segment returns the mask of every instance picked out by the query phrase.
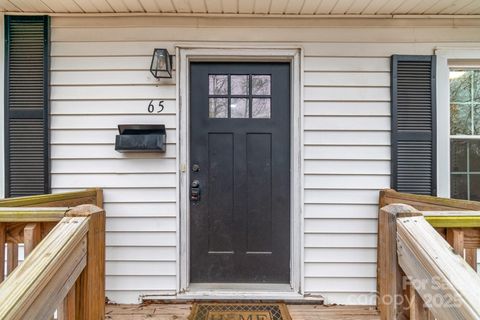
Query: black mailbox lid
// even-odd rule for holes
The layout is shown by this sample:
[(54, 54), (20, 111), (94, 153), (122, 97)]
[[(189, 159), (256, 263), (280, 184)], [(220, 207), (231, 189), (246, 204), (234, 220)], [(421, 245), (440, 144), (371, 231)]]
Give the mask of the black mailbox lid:
[(154, 134), (165, 135), (166, 133), (165, 125), (161, 124), (127, 124), (123, 125), (118, 125), (118, 128), (120, 135), (139, 135)]
[(165, 152), (166, 142), (166, 131), (164, 125), (140, 125), (136, 124), (134, 125), (118, 125), (119, 132), (120, 134), (116, 136), (115, 146), (115, 150), (119, 152)]

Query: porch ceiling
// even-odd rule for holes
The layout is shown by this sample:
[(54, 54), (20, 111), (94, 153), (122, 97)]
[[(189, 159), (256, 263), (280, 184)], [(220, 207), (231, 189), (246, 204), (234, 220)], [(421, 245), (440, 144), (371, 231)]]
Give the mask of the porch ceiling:
[(126, 13), (201, 14), (277, 15), (287, 15), (352, 16), (363, 16), (414, 15), (480, 15), (480, 0), (0, 0), (0, 11), (8, 12), (61, 14), (66, 13), (95, 13), (118, 14)]

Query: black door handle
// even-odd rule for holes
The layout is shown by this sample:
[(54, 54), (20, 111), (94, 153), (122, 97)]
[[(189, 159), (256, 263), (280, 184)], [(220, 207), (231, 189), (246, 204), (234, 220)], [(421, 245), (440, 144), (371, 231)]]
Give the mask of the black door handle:
[(193, 180), (191, 184), (191, 201), (196, 202), (200, 201), (200, 184), (199, 180), (195, 179), (197, 180)]

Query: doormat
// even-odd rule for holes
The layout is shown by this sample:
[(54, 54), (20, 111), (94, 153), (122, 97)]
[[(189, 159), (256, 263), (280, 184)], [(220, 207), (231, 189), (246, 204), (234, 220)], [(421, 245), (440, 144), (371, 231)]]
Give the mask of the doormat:
[(263, 303), (194, 303), (191, 314), (188, 319), (191, 320), (291, 320), (286, 304), (281, 303), (273, 303), (271, 304)]

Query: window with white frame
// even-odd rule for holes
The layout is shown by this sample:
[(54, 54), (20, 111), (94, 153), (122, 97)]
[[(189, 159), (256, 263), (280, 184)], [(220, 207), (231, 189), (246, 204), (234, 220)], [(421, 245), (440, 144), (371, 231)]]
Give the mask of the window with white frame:
[(459, 68), (451, 67), (449, 73), (450, 97), (450, 192), (452, 198), (475, 200), (480, 201), (480, 68)]

